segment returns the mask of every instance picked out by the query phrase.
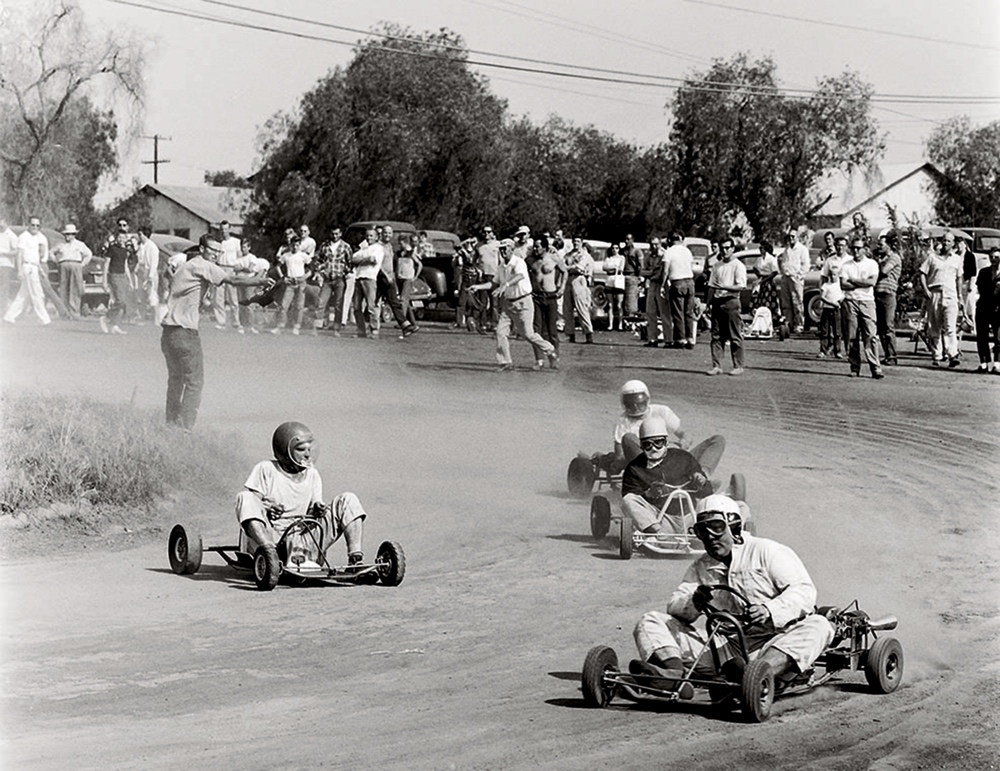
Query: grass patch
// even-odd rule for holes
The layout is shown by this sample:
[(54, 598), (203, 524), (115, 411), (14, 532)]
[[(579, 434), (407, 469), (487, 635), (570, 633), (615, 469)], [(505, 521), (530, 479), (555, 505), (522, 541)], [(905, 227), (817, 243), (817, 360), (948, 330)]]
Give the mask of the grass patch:
[(110, 525), (125, 532), (138, 532), (150, 526), (159, 507), (185, 490), (195, 489), (207, 494), (224, 493), (248, 467), (241, 440), (209, 432), (187, 433), (164, 425), (161, 413), (122, 404), (109, 404), (82, 397), (45, 395), (29, 392), (0, 395), (0, 526), (5, 530), (61, 531), (69, 535), (105, 534)]

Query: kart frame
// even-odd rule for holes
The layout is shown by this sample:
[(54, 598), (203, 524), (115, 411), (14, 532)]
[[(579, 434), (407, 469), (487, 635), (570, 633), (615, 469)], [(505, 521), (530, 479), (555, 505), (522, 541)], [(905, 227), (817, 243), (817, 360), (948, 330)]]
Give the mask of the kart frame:
[[(615, 650), (605, 645), (594, 646), (587, 654), (582, 673), (582, 688), (585, 704), (604, 709), (618, 694), (635, 702), (649, 701), (669, 703), (694, 699), (696, 691), (707, 692), (710, 705), (729, 711), (738, 706), (747, 722), (758, 723), (770, 718), (775, 698), (806, 692), (831, 681), (841, 673), (863, 671), (870, 688), (876, 693), (887, 694), (896, 690), (902, 682), (904, 658), (901, 644), (894, 637), (878, 636), (878, 632), (895, 629), (898, 621), (893, 615), (874, 620), (861, 610), (856, 599), (842, 608), (829, 607), (816, 609), (832, 622), (835, 632), (832, 642), (817, 659), (812, 669), (787, 679), (776, 680), (769, 665), (760, 658), (751, 659), (746, 639), (748, 619), (745, 613), (736, 614), (710, 607), (706, 615), (706, 640), (692, 663), (686, 667), (680, 679), (668, 681), (653, 675), (621, 672)], [(741, 675), (725, 674), (720, 649), (722, 641), (744, 665)], [(711, 659), (712, 676), (695, 675), (706, 653)], [(725, 585), (711, 585), (710, 589), (729, 591), (749, 607), (749, 602), (739, 593)]]

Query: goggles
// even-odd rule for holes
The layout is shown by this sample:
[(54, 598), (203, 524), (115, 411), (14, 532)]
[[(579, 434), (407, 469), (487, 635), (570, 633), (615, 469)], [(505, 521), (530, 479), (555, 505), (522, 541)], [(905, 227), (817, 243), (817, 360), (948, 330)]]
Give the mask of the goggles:
[(729, 526), (726, 521), (714, 520), (699, 523), (694, 526), (694, 532), (700, 538), (704, 538), (710, 535), (718, 537), (723, 535)]
[(644, 451), (661, 449), (667, 444), (667, 437), (649, 437), (651, 438), (642, 439), (640, 442), (641, 447)]

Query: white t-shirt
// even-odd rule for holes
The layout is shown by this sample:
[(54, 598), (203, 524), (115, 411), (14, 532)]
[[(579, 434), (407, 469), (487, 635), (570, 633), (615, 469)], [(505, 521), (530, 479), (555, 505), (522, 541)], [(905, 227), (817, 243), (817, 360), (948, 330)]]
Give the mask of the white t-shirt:
[(38, 265), (43, 259), (47, 261), (48, 255), (48, 244), (47, 239), (43, 233), (39, 232), (33, 236), (29, 230), (25, 230), (19, 235), (17, 244), (18, 250), (22, 252), (22, 258), (24, 263)]
[(677, 243), (666, 249), (663, 256), (664, 276), (665, 280), (675, 281), (693, 278), (693, 256), (690, 250), (683, 243)]
[(671, 435), (675, 435), (680, 426), (680, 419), (668, 406), (657, 404), (650, 404), (645, 416), (633, 417), (623, 412), (619, 417), (614, 430), (614, 442), (619, 445), (626, 433), (632, 433), (638, 435), (640, 425), (647, 417), (654, 416), (661, 418), (665, 423)]
[(68, 262), (73, 263), (81, 263), (89, 261), (94, 257), (89, 247), (80, 240), (75, 239), (72, 241), (67, 241), (54, 247), (52, 251), (55, 258), (58, 263)]
[(367, 279), (376, 280), (381, 267), (382, 261), (384, 258), (384, 250), (381, 244), (377, 243), (368, 244), (360, 248), (355, 254), (364, 254), (367, 258), (375, 257), (375, 263), (355, 264), (355, 277), (359, 279)]
[(866, 257), (859, 261), (852, 259), (841, 264), (841, 278), (853, 280), (863, 278), (872, 279), (872, 285), (844, 290), (844, 298), (863, 299), (869, 299), (874, 300), (874, 281), (878, 278), (879, 269), (876, 261)]
[(218, 258), (218, 265), (225, 267), (233, 267), (241, 252), (241, 240), (231, 235), (220, 242), (221, 253)]
[(17, 250), (18, 238), (9, 227), (0, 232), (0, 267), (6, 267), (13, 268), (15, 265), (14, 260)]
[(287, 277), (295, 279), (304, 278), (306, 272), (304, 267), (310, 260), (309, 255), (301, 251), (288, 251), (279, 255), (279, 261), (285, 265)]
[(265, 460), (255, 465), (245, 483), (244, 488), (260, 495), (269, 502), (281, 505), (285, 511), (282, 518), (271, 524), (279, 532), (296, 518), (306, 516), (312, 504), (323, 501), (322, 481), (319, 473), (314, 466), (293, 474), (283, 470), (275, 460)]

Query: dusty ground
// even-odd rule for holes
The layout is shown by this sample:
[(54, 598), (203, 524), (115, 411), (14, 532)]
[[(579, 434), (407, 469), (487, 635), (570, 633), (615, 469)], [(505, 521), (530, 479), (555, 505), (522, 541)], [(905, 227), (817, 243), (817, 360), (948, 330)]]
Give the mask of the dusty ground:
[[(634, 339), (599, 334), (595, 347), (566, 346), (560, 372), (531, 373), (526, 344), (514, 343), (521, 371), (496, 375), (489, 340), (430, 325), (411, 341), (253, 337), (204, 330), (208, 382), (199, 427), (238, 431), (252, 458), (267, 457), (272, 427), (289, 417), (308, 421), (321, 441), (319, 465), (328, 493), (354, 489), (369, 509), (368, 548), (389, 537), (402, 543), (409, 565), (401, 587), (284, 587), (262, 594), (210, 554), (198, 576), (178, 578), (168, 568), (165, 537), (130, 550), (47, 553), (2, 563), (2, 766), (13, 769), (206, 768), (560, 769), (651, 768), (983, 769), (999, 767), (998, 443), (1000, 378), (957, 372), (931, 370), (928, 359), (909, 356), (881, 382), (848, 379), (846, 363), (816, 361), (814, 340), (751, 343), (745, 378), (706, 378), (707, 345), (691, 353), (642, 349)], [(633, 655), (631, 628), (643, 610), (661, 607), (684, 570), (684, 561), (615, 558), (614, 543), (591, 543), (585, 505), (565, 495), (565, 467), (576, 451), (607, 447), (621, 381), (639, 376), (678, 413), (694, 438), (722, 431), (729, 443), (718, 472), (744, 471), (761, 531), (796, 548), (820, 589), (820, 605), (858, 600), (874, 615), (896, 613), (906, 657), (905, 687), (891, 696), (870, 695), (857, 680), (778, 702), (775, 716), (763, 726), (722, 719), (696, 706), (653, 710), (622, 701), (606, 710), (584, 709), (578, 680), (585, 653), (595, 643), (610, 644), (624, 661)], [(160, 406), (166, 379), (155, 329), (136, 328), (125, 338), (101, 336), (92, 322), (44, 329), (21, 327), (2, 331), (3, 384)], [(185, 520), (216, 544), (236, 538), (230, 499), (188, 490), (163, 525)]]

